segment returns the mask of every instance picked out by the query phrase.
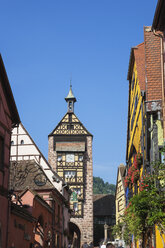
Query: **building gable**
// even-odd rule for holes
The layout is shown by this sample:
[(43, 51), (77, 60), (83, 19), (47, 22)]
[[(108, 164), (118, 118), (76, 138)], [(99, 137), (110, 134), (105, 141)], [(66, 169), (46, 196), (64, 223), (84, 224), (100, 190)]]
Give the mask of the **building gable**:
[(73, 113), (67, 113), (59, 123), (53, 131), (49, 136), (56, 135), (88, 135), (92, 136), (83, 125), (79, 120), (75, 114)]

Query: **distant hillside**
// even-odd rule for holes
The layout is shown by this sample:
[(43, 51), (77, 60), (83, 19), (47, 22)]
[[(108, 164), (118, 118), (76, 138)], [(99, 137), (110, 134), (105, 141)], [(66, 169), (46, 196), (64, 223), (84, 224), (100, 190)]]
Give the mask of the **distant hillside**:
[(93, 193), (96, 194), (113, 194), (113, 195), (115, 194), (115, 190), (116, 186), (114, 184), (110, 184), (107, 182), (105, 183), (102, 178), (98, 177), (93, 177)]

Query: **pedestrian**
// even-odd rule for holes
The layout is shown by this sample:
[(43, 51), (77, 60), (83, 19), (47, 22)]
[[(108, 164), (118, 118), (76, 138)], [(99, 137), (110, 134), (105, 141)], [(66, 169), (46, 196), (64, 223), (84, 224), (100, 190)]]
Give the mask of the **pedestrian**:
[(94, 247), (92, 242), (90, 242), (89, 247), (89, 248), (93, 248)]
[(106, 248), (115, 248), (115, 246), (111, 243), (107, 243)]
[(101, 246), (101, 248), (106, 248), (106, 243), (104, 241)]
[(85, 243), (84, 241), (84, 245), (83, 243), (82, 248), (88, 248), (89, 247), (86, 241)]

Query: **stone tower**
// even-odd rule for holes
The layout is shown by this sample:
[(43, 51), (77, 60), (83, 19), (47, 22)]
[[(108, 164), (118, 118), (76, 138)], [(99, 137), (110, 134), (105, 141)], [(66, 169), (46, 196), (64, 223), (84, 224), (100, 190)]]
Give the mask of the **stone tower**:
[(49, 139), (49, 145), (48, 160), (51, 165), (55, 171), (59, 174), (70, 187), (72, 191), (70, 206), (73, 211), (73, 214), (71, 219), (69, 228), (70, 232), (70, 239), (74, 246), (79, 247), (85, 242), (89, 243), (93, 241), (93, 173), (92, 150), (92, 141), (93, 137), (82, 124), (77, 117), (74, 112), (74, 106), (76, 99), (73, 94), (72, 90), (72, 86), (70, 86), (69, 94), (65, 99), (67, 103), (67, 112), (63, 118), (58, 124), (48, 137)]

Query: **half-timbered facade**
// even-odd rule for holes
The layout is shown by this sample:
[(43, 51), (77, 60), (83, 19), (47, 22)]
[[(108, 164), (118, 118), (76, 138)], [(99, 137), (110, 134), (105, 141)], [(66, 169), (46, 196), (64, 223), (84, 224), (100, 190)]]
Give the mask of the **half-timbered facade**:
[(73, 218), (71, 219), (70, 228), (76, 230), (76, 234), (72, 234), (72, 242), (79, 246), (81, 240), (81, 243), (87, 242), (88, 243), (93, 242), (93, 179), (92, 156), (92, 136), (78, 119), (74, 112), (74, 103), (77, 101), (72, 92), (71, 87), (69, 93), (65, 99), (68, 105), (68, 110), (63, 118), (49, 136), (49, 149), (48, 160), (60, 177), (64, 179), (70, 187), (72, 191), (72, 194), (70, 202), (70, 206), (73, 212)]
[(61, 177), (54, 171), (33, 140), (30, 135), (25, 128), (21, 122), (19, 125), (13, 129), (11, 140), (11, 154), (10, 158), (11, 162), (10, 175), (10, 187), (12, 191), (16, 194), (20, 193), (28, 188), (33, 191), (38, 193), (50, 206), (53, 210), (52, 220), (53, 226), (51, 233), (52, 233), (52, 245), (60, 247), (68, 247), (68, 238), (67, 234), (69, 229), (70, 212), (69, 203), (70, 194), (71, 192), (67, 185)]

